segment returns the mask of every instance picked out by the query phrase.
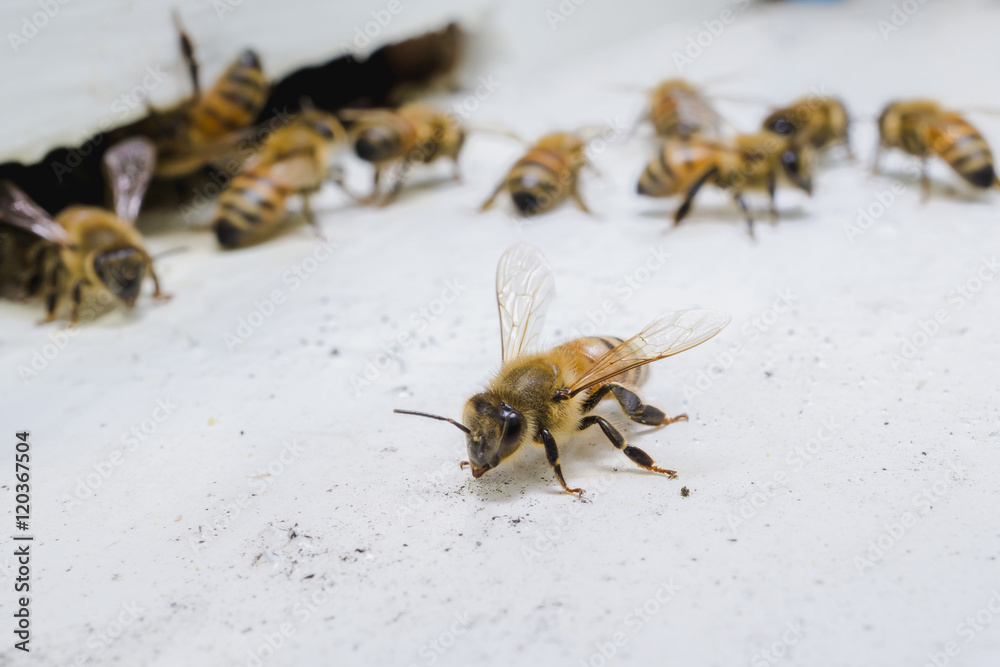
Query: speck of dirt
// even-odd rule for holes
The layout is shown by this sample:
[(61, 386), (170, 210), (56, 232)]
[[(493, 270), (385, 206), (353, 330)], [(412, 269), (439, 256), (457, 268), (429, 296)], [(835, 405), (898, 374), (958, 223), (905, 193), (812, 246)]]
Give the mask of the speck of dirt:
[(682, 497), (687, 497), (690, 495), (690, 491), (687, 486), (683, 486), (680, 492)]

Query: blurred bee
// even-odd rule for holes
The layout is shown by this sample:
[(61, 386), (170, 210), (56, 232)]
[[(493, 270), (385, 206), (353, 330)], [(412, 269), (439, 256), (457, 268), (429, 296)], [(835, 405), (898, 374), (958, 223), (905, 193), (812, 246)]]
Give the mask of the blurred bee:
[(649, 374), (645, 364), (682, 352), (712, 338), (730, 322), (728, 314), (709, 310), (688, 310), (662, 314), (637, 335), (625, 341), (612, 337), (591, 337), (575, 339), (546, 351), (534, 350), (554, 285), (550, 266), (536, 247), (518, 243), (503, 254), (497, 272), (497, 294), (501, 326), (502, 366), (483, 392), (467, 400), (461, 422), (425, 413), (400, 410), (394, 411), (451, 422), (466, 434), (469, 460), (462, 462), (462, 467), (470, 466), (474, 479), (495, 468), (528, 441), (542, 447), (564, 492), (581, 495), (584, 489), (568, 487), (562, 472), (558, 442), (596, 424), (613, 445), (639, 467), (674, 478), (677, 472), (659, 467), (645, 451), (627, 443), (620, 431), (603, 417), (590, 414), (602, 400), (614, 398), (631, 421), (654, 427), (687, 420), (686, 414), (668, 418), (662, 410), (645, 404), (636, 392)]
[(37, 273), (24, 281), (45, 294), (47, 315), (44, 322), (55, 320), (61, 299), (68, 297), (72, 301), (71, 322), (77, 324), (85, 290), (92, 290), (99, 296), (110, 294), (130, 309), (134, 307), (144, 278), (148, 273), (155, 283), (154, 299), (166, 299), (153, 268), (153, 261), (134, 225), (143, 197), (152, 175), (155, 161), (155, 150), (151, 142), (143, 138), (133, 138), (113, 145), (103, 156), (105, 176), (112, 193), (114, 212), (90, 206), (73, 206), (65, 209), (54, 219), (18, 188), (8, 181), (0, 182), (0, 222), (38, 238), (40, 243), (31, 250), (35, 254), (24, 263)]
[[(458, 158), (465, 141), (465, 132), (452, 115), (420, 104), (407, 104), (396, 110), (346, 110), (339, 113), (343, 119), (355, 121), (350, 130), (350, 138), (358, 157), (375, 166), (373, 192), (364, 202), (385, 205), (393, 201), (402, 189), (408, 171), (415, 164), (429, 164), (441, 158), (449, 158), (454, 164), (453, 180), (460, 180)], [(391, 170), (392, 186), (386, 193), (381, 191), (381, 179)]]
[(647, 105), (640, 120), (647, 119), (651, 122), (658, 136), (688, 139), (697, 137), (720, 139), (728, 125), (722, 117), (692, 84), (682, 79), (671, 79), (661, 83), (650, 93)]
[(849, 140), (849, 118), (844, 104), (838, 99), (830, 97), (811, 97), (799, 100), (784, 108), (775, 110), (763, 122), (762, 129), (790, 138), (796, 138), (801, 142), (806, 136), (817, 151), (823, 151), (837, 145), (843, 145), (846, 149), (849, 157), (854, 159)]
[(958, 113), (946, 111), (933, 101), (895, 101), (886, 106), (878, 120), (880, 137), (874, 160), (874, 170), (878, 174), (880, 154), (883, 148), (898, 148), (921, 159), (922, 164), (921, 183), (924, 200), (930, 195), (930, 182), (927, 172), (927, 159), (935, 155), (943, 160), (966, 181), (977, 188), (985, 189), (1000, 184), (995, 173), (992, 154), (989, 146), (981, 134)]
[[(190, 40), (175, 13), (174, 20), (180, 35), (181, 48), (191, 76), (194, 93), (193, 98), (174, 109), (164, 112), (151, 111), (150, 116), (138, 126), (138, 131), (152, 138), (157, 148), (158, 157), (155, 174), (158, 178), (179, 178), (196, 172), (214, 159), (226, 155), (243, 131), (248, 130), (263, 109), (269, 93), (269, 86), (256, 53), (248, 48), (233, 62), (209, 90), (202, 92), (198, 78), (199, 66)], [(217, 151), (207, 150), (217, 145)]]
[(522, 216), (528, 217), (548, 212), (570, 197), (583, 212), (590, 213), (578, 190), (579, 172), (588, 164), (585, 152), (586, 140), (577, 133), (554, 133), (542, 137), (514, 165), (492, 194), (480, 208), (484, 211), (489, 209), (502, 191), (508, 191), (518, 213)]
[(667, 197), (684, 193), (684, 201), (674, 214), (674, 225), (679, 224), (690, 210), (695, 195), (706, 182), (729, 191), (745, 215), (749, 233), (753, 237), (753, 220), (742, 194), (749, 190), (766, 190), (770, 196), (772, 221), (779, 217), (775, 204), (775, 192), (778, 181), (785, 179), (811, 196), (814, 150), (810, 144), (800, 146), (786, 138), (769, 131), (752, 135), (738, 135), (731, 145), (699, 140), (667, 140), (654, 159), (649, 162), (639, 181), (637, 190), (639, 194), (652, 197)]
[(292, 195), (303, 196), (303, 216), (311, 225), (317, 225), (309, 203), (309, 196), (317, 192), (325, 180), (339, 178), (329, 170), (335, 144), (346, 140), (346, 131), (334, 116), (307, 106), (284, 127), (270, 134), (259, 151), (247, 160), (241, 173), (234, 177), (220, 195), (213, 229), (222, 248), (231, 249), (256, 243), (274, 234), (286, 217), (286, 202)]

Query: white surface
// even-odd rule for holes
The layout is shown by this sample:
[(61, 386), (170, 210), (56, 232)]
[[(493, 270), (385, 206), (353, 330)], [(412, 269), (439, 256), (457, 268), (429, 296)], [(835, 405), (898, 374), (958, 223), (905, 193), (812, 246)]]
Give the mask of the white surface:
[[(950, 641), (961, 651), (949, 664), (986, 667), (1000, 660), (1000, 618), (974, 632), (962, 624), (986, 607), (1000, 584), (997, 480), (1000, 474), (997, 392), (1000, 286), (992, 279), (960, 310), (948, 296), (998, 250), (997, 194), (967, 197), (959, 179), (937, 164), (935, 196), (924, 206), (899, 154), (886, 164), (905, 190), (868, 231), (850, 243), (844, 229), (894, 181), (833, 157), (818, 178), (813, 200), (782, 190), (783, 221), (751, 242), (724, 196), (706, 191), (685, 226), (670, 232), (665, 219), (677, 202), (643, 200), (632, 194), (649, 147), (640, 140), (616, 143), (595, 158), (603, 177), (586, 176), (584, 195), (598, 215), (590, 218), (569, 207), (520, 227), (500, 211), (474, 212), (521, 149), (505, 140), (473, 135), (463, 159), (464, 185), (434, 181), (449, 169), (413, 172), (414, 187), (390, 210), (356, 209), (331, 190), (315, 205), (337, 250), (296, 289), (282, 276), (313, 253), (318, 241), (305, 229), (253, 250), (220, 254), (207, 235), (158, 233), (149, 242), (156, 251), (185, 244), (191, 251), (161, 261), (162, 279), (175, 300), (159, 307), (144, 299), (133, 318), (117, 312), (82, 329), (39, 375), (22, 383), (17, 371), (58, 329), (35, 326), (39, 308), (2, 303), (2, 428), (32, 430), (35, 487), (34, 640), (30, 658), (1, 647), (14, 664), (248, 664), (271, 636), (282, 643), (266, 665), (601, 664), (595, 652), (619, 633), (618, 664), (924, 665)], [(446, 424), (391, 414), (396, 406), (454, 415), (500, 360), (492, 275), (501, 252), (518, 239), (539, 245), (555, 267), (556, 295), (547, 330), (553, 340), (573, 334), (607, 298), (619, 303), (600, 332), (627, 336), (663, 310), (702, 306), (731, 312), (734, 325), (700, 347), (655, 365), (645, 398), (672, 413), (687, 411), (692, 421), (656, 430), (629, 428), (627, 437), (680, 475), (673, 481), (639, 471), (595, 432), (562, 447), (567, 480), (588, 490), (585, 503), (561, 494), (540, 451), (474, 480), (457, 466), (465, 455), (462, 435)], [(844, 96), (855, 115), (872, 115), (892, 96), (922, 94), (964, 105), (993, 105), (998, 8), (930, 2), (886, 43), (875, 25), (887, 7), (782, 6), (740, 16), (687, 72), (696, 79), (741, 74), (719, 89), (782, 101), (821, 85)], [(525, 135), (620, 116), (630, 123), (642, 100), (603, 84), (652, 82), (674, 72), (669, 55), (700, 28), (680, 22), (584, 59), (505, 81), (474, 118), (508, 123)], [(287, 300), (233, 352), (222, 338), (277, 288)], [(414, 330), (414, 341), (359, 394), (350, 383), (399, 333)], [(889, 357), (940, 309), (949, 317), (939, 332), (896, 370)], [(661, 247), (671, 258), (628, 300), (614, 287)], [(906, 512), (919, 517), (869, 569), (855, 564)], [(153, 417), (158, 400), (174, 402), (173, 413), (132, 450), (121, 438)], [(743, 349), (700, 396), (684, 390), (736, 343)], [(121, 460), (85, 500), (73, 502), (78, 485), (119, 451)], [(464, 288), (457, 300), (427, 325), (421, 315), (454, 279)], [(757, 332), (780, 291), (794, 294), (794, 307)], [(865, 161), (875, 140), (871, 123), (859, 121), (853, 145)], [(725, 108), (747, 129), (762, 112), (745, 106)], [(12, 557), (6, 555), (0, 606), (9, 613)], [(975, 115), (974, 122), (997, 145), (1000, 121)], [(647, 604), (658, 611), (641, 622), (633, 611)], [(790, 456), (811, 445), (816, 453), (808, 461)], [(302, 444), (280, 464), (285, 441)], [(7, 486), (2, 511), (15, 504)], [(732, 523), (755, 500), (742, 525)], [(133, 621), (122, 605), (140, 608)]]

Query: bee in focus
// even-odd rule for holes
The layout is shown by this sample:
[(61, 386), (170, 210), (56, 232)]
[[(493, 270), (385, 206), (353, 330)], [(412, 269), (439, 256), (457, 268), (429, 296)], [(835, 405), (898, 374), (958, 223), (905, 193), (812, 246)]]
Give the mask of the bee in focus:
[(849, 118), (845, 106), (839, 99), (831, 97), (810, 97), (798, 100), (787, 107), (775, 110), (762, 122), (762, 129), (802, 141), (802, 137), (808, 137), (808, 140), (817, 151), (822, 152), (836, 145), (844, 145), (849, 158), (854, 159), (849, 139)]
[(735, 202), (744, 213), (750, 235), (754, 236), (752, 216), (742, 194), (750, 190), (766, 190), (770, 197), (772, 221), (776, 221), (778, 216), (775, 199), (776, 188), (779, 180), (786, 180), (811, 196), (813, 167), (815, 151), (810, 144), (800, 145), (787, 138), (771, 132), (764, 132), (752, 135), (738, 135), (731, 144), (699, 140), (667, 140), (654, 158), (649, 162), (640, 178), (637, 189), (639, 194), (652, 197), (667, 197), (683, 193), (684, 199), (674, 216), (674, 225), (679, 224), (689, 212), (694, 198), (706, 182), (731, 192)]
[(578, 133), (554, 133), (542, 137), (517, 161), (480, 209), (484, 211), (491, 207), (501, 192), (508, 191), (519, 215), (528, 217), (548, 212), (555, 208), (569, 196), (584, 213), (591, 213), (579, 193), (579, 173), (588, 163), (585, 151), (587, 140)]
[(669, 418), (662, 410), (645, 404), (636, 391), (649, 375), (645, 364), (682, 352), (712, 338), (730, 322), (728, 314), (709, 310), (688, 310), (662, 314), (638, 334), (626, 340), (608, 336), (578, 338), (546, 351), (534, 349), (553, 290), (551, 267), (536, 247), (518, 243), (502, 255), (497, 272), (497, 294), (501, 326), (502, 366), (483, 392), (470, 398), (464, 408), (461, 422), (427, 413), (399, 410), (394, 411), (450, 422), (466, 434), (469, 460), (461, 462), (478, 478), (504, 461), (528, 441), (542, 447), (561, 487), (566, 493), (582, 495), (584, 489), (568, 487), (561, 469), (559, 443), (595, 425), (629, 459), (643, 469), (673, 477), (677, 472), (657, 466), (647, 452), (628, 444), (620, 431), (605, 418), (591, 413), (603, 400), (614, 399), (631, 421), (654, 427), (688, 419), (684, 414)]
[(897, 148), (920, 159), (922, 164), (921, 182), (924, 201), (930, 196), (930, 181), (927, 171), (927, 160), (934, 155), (941, 158), (966, 181), (977, 188), (986, 189), (999, 184), (995, 171), (990, 147), (980, 133), (957, 112), (945, 111), (937, 102), (922, 100), (892, 102), (882, 111), (878, 123), (880, 137), (874, 160), (874, 171), (878, 174), (880, 154), (883, 148)]
[(109, 147), (103, 158), (106, 179), (112, 194), (114, 212), (91, 206), (72, 206), (65, 209), (53, 219), (21, 190), (8, 181), (0, 183), (0, 222), (39, 239), (32, 258), (25, 263), (37, 273), (25, 281), (45, 294), (47, 314), (44, 323), (57, 318), (60, 301), (68, 298), (71, 302), (71, 323), (79, 322), (81, 304), (87, 290), (102, 298), (109, 294), (130, 309), (134, 307), (143, 281), (148, 274), (155, 286), (154, 298), (166, 300), (153, 267), (153, 260), (145, 248), (142, 238), (134, 226), (144, 194), (152, 176), (155, 160), (155, 150), (151, 142), (143, 138), (132, 138)]
[(682, 79), (671, 79), (661, 83), (649, 95), (649, 100), (640, 120), (649, 120), (658, 136), (665, 138), (673, 137), (682, 139), (703, 138), (720, 139), (728, 124), (705, 98), (695, 86)]
[[(358, 158), (373, 164), (375, 169), (372, 194), (362, 201), (383, 206), (393, 201), (402, 189), (409, 169), (415, 164), (430, 164), (441, 158), (449, 158), (454, 164), (453, 180), (460, 180), (458, 159), (467, 135), (452, 114), (416, 103), (405, 105), (395, 110), (347, 110), (340, 113), (341, 118), (355, 121), (350, 130), (350, 138)], [(382, 178), (388, 174), (392, 185), (384, 192), (381, 186)]]
[(301, 195), (303, 199), (302, 215), (310, 225), (318, 226), (310, 206), (309, 197), (319, 191), (325, 180), (339, 181), (339, 172), (332, 171), (330, 164), (335, 146), (346, 139), (346, 132), (335, 116), (305, 105), (301, 112), (286, 125), (270, 134), (259, 151), (248, 159), (240, 173), (234, 177), (220, 195), (213, 228), (220, 245), (227, 249), (242, 247), (267, 239), (279, 230), (286, 217), (288, 199), (294, 195)]
[(151, 111), (150, 116), (137, 127), (138, 132), (152, 138), (157, 148), (157, 162), (155, 174), (157, 178), (178, 178), (190, 175), (214, 161), (228, 155), (240, 136), (251, 127), (265, 105), (269, 92), (269, 86), (256, 53), (249, 49), (243, 52), (223, 73), (210, 89), (202, 92), (198, 78), (199, 65), (195, 57), (192, 43), (175, 14), (174, 19), (180, 35), (181, 49), (188, 66), (194, 91), (193, 97), (176, 108), (163, 112)]

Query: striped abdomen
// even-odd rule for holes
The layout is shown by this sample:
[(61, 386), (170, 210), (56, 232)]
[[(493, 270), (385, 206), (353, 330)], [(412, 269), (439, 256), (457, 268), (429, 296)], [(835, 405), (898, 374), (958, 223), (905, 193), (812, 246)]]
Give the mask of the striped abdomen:
[(507, 176), (506, 186), (519, 213), (526, 216), (544, 213), (563, 201), (574, 186), (579, 166), (574, 166), (565, 152), (537, 147), (532, 149), (516, 163)]
[(700, 142), (674, 141), (667, 141), (658, 153), (648, 164), (640, 178), (637, 190), (639, 194), (654, 197), (669, 197), (685, 191), (715, 165), (715, 157), (718, 150)]
[(199, 141), (204, 142), (219, 138), (231, 132), (241, 130), (251, 125), (257, 117), (266, 101), (268, 93), (268, 85), (257, 56), (251, 51), (246, 51), (194, 105), (190, 111), (193, 129)]
[(977, 187), (990, 188), (996, 180), (991, 150), (982, 135), (958, 114), (948, 113), (939, 116), (932, 122), (927, 124), (925, 132), (926, 147), (945, 161), (968, 182)]
[(294, 192), (268, 176), (271, 165), (265, 164), (235, 177), (220, 196), (218, 210), (213, 227), (219, 242), (224, 248), (235, 248), (252, 242), (272, 231), (284, 216), (286, 199)]
[[(587, 337), (574, 339), (563, 344), (558, 349), (570, 353), (576, 361), (576, 372), (583, 373), (599, 359), (624, 341), (620, 338), (609, 336)], [(648, 377), (648, 364), (634, 368), (614, 377), (608, 381), (622, 384), (628, 387), (637, 388), (644, 384)]]

